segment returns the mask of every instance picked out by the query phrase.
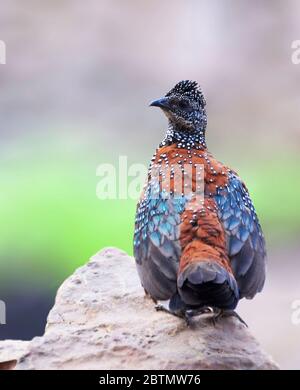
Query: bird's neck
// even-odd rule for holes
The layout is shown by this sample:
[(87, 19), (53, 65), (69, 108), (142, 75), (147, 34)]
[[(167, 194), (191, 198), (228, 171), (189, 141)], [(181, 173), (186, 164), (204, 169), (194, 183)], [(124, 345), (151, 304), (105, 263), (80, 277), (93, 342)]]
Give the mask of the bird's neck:
[(170, 120), (169, 125), (165, 137), (160, 146), (163, 146), (171, 144), (176, 143), (179, 148), (206, 148), (205, 131), (205, 126), (200, 126), (193, 129), (183, 127), (178, 125), (174, 125)]

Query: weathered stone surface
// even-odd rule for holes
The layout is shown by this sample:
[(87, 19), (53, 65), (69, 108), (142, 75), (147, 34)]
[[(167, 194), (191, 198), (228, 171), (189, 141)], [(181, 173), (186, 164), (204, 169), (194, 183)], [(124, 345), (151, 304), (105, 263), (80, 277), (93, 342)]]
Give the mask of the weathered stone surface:
[(136, 272), (134, 260), (123, 252), (113, 248), (107, 248), (97, 254), (84, 266), (80, 268), (64, 282), (58, 291), (55, 304), (49, 314), (46, 330), (44, 336), (35, 338), (31, 342), (9, 341), (0, 342), (0, 362), (17, 360), (16, 369), (274, 369), (278, 368), (271, 358), (263, 351), (248, 329), (234, 318), (223, 319), (215, 327), (208, 316), (195, 318), (189, 329), (183, 320), (162, 312), (156, 312), (153, 302), (145, 296)]
[(16, 366), (18, 359), (26, 353), (30, 343), (29, 341), (13, 340), (6, 340), (0, 342), (0, 370), (12, 369)]

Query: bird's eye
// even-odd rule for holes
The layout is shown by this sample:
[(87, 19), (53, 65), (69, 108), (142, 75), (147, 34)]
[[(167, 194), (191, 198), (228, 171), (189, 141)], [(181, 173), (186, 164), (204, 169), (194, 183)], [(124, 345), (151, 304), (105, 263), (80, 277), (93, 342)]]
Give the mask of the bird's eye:
[(188, 102), (185, 100), (180, 100), (179, 103), (179, 108), (184, 109), (186, 109), (188, 106)]

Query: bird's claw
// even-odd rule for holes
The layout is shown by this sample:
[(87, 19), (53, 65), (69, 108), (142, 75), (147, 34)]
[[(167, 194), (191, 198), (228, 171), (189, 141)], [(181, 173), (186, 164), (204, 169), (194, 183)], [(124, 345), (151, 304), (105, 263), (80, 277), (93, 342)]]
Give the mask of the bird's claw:
[(233, 310), (223, 310), (215, 308), (214, 311), (215, 315), (211, 318), (213, 324), (215, 327), (217, 323), (221, 318), (230, 317), (234, 317), (238, 319), (241, 323), (247, 327), (248, 327), (247, 323), (240, 317), (238, 313)]

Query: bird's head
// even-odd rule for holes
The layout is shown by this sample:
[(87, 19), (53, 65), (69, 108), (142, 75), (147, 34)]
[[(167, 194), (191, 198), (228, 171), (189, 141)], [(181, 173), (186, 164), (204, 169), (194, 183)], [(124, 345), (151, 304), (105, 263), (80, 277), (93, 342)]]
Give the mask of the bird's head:
[(150, 103), (150, 106), (158, 107), (162, 109), (165, 114), (174, 128), (180, 131), (205, 131), (207, 120), (205, 108), (206, 102), (202, 92), (196, 81), (185, 80), (178, 83), (163, 97)]

